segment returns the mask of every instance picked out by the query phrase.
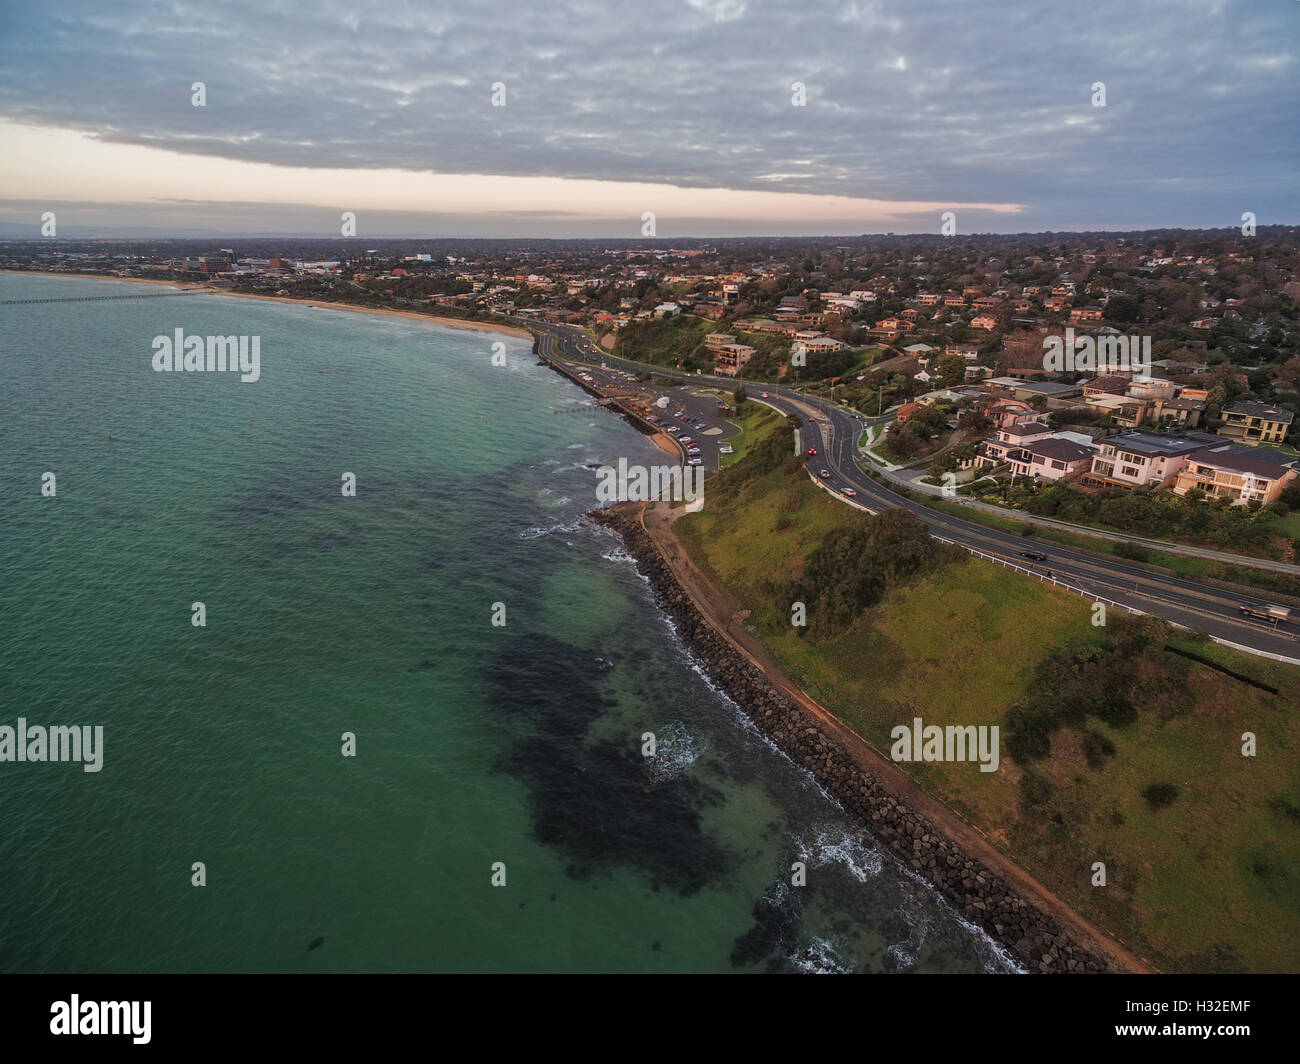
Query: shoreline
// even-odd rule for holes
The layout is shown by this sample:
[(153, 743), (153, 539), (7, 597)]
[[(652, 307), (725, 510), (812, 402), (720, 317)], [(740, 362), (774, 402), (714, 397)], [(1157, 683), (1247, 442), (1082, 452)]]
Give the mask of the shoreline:
[(158, 285), (175, 289), (211, 293), (229, 297), (338, 310), (382, 316), (399, 317), (448, 327), (481, 332), (496, 332), (524, 339), (533, 339), (533, 333), (522, 327), (421, 313), (417, 311), (366, 307), (356, 304), (237, 292), (194, 282), (62, 272), (23, 270), (2, 270), (0, 275), (9, 274), (28, 276), (97, 280), (133, 284)]
[(1031, 973), (1155, 972), (1155, 968), (1098, 930), (942, 804), (924, 792), (846, 726), (784, 676), (756, 644), (729, 621), (732, 611), (724, 596), (693, 565), (660, 508), (627, 503), (592, 512), (591, 520), (618, 533), (680, 635), (716, 681), (755, 726), (804, 769), (908, 869), (912, 870)]

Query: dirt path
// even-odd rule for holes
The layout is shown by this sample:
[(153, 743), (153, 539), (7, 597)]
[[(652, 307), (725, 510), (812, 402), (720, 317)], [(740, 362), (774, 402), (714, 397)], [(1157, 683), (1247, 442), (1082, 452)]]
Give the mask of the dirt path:
[(784, 675), (755, 637), (736, 620), (738, 606), (699, 571), (671, 527), (682, 512), (660, 504), (641, 508), (641, 524), (673, 570), (681, 586), (712, 625), (786, 695), (841, 738), (844, 751), (900, 799), (929, 819), (971, 857), (979, 860), (1004, 879), (1010, 888), (1074, 933), (1086, 946), (1107, 957), (1118, 971), (1153, 973), (1159, 971), (1149, 962), (1133, 954), (1110, 935), (1101, 932), (996, 847), (979, 830), (947, 806), (918, 787), (895, 764)]

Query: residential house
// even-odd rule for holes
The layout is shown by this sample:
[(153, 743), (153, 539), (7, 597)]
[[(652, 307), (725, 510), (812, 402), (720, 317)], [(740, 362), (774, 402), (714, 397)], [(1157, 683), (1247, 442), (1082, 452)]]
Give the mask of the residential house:
[(1295, 415), (1290, 411), (1251, 401), (1241, 401), (1222, 408), (1223, 425), (1217, 430), (1220, 436), (1253, 444), (1283, 441), (1289, 432)]
[(1179, 472), (1173, 490), (1181, 496), (1194, 489), (1201, 489), (1209, 497), (1230, 499), (1233, 505), (1244, 505), (1255, 500), (1264, 505), (1275, 502), (1286, 486), (1300, 475), (1294, 467), (1294, 460), (1270, 448), (1261, 448), (1245, 452), (1230, 450), (1226, 452), (1198, 451), (1189, 456), (1187, 467)]
[(1007, 463), (1013, 476), (1028, 476), (1051, 480), (1060, 480), (1087, 470), (1097, 449), (1093, 446), (1063, 438), (1045, 438), (1008, 452)]
[(1100, 448), (1082, 482), (1089, 487), (1117, 486), (1131, 489), (1146, 486), (1159, 487), (1171, 482), (1187, 466), (1190, 455), (1205, 449), (1224, 451), (1230, 446), (1226, 441), (1219, 441), (1216, 448), (1214, 437), (1197, 433), (1190, 433), (1179, 436), (1163, 436), (1133, 431), (1098, 441)]

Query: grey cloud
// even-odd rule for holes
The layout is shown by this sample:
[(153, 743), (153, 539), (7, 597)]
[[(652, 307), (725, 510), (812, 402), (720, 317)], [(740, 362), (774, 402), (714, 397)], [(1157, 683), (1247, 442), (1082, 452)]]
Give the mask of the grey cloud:
[[(306, 6), (239, 0), (214, 3), (54, 3), (4, 5), (0, 51), (0, 114), (25, 121), (76, 128), (115, 141), (277, 164), (625, 180), (901, 199), (1022, 202), (1030, 212), (999, 223), (1064, 228), (1071, 218), (1113, 217), (1119, 225), (1228, 224), (1244, 210), (1293, 219), (1300, 4), (1158, 0), (1061, 5), (898, 1), (793, 4), (786, 0), (640, 0), (636, 3), (388, 4), (372, 9), (335, 1)], [(190, 107), (190, 84), (198, 79), (207, 85), (208, 107)], [(1107, 108), (1089, 104), (1094, 81), (1106, 82)], [(507, 107), (491, 107), (491, 84), (506, 84)], [(791, 107), (791, 84), (807, 86), (807, 107)]]

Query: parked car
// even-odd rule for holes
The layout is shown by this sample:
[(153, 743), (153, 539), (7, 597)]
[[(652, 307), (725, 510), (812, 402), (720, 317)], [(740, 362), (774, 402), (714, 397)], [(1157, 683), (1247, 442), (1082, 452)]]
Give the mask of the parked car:
[(692, 466), (701, 466), (703, 462), (702, 458), (697, 457), (693, 457), (688, 459), (688, 464)]

